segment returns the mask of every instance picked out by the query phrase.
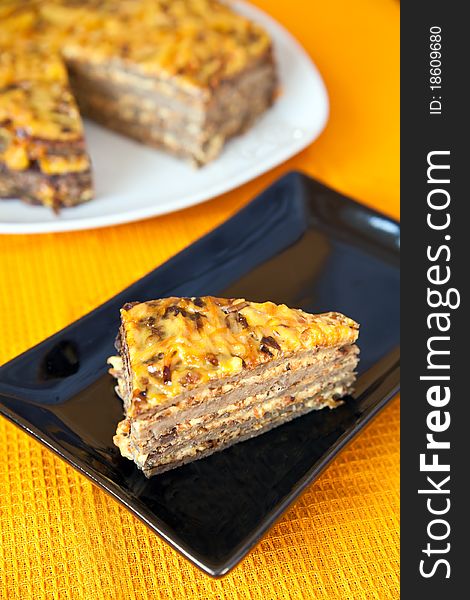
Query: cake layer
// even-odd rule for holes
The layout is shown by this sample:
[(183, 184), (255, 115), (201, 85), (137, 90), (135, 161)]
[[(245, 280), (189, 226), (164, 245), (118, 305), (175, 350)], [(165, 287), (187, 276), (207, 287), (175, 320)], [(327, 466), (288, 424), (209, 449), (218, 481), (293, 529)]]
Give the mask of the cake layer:
[[(255, 437), (305, 414), (313, 410), (319, 410), (326, 407), (334, 408), (339, 402), (335, 399), (337, 393), (329, 394), (318, 394), (318, 395), (307, 400), (297, 402), (295, 398), (286, 406), (261, 417), (254, 416), (250, 421), (240, 424), (233, 424), (217, 432), (217, 435), (211, 435), (206, 438), (175, 448), (174, 452), (169, 452), (162, 456), (155, 454), (148, 457), (142, 468), (143, 473), (148, 477), (170, 470), (192, 461), (204, 458), (214, 453), (225, 449), (235, 444)], [(343, 395), (348, 392), (348, 388), (344, 388), (341, 393)]]
[(126, 103), (131, 102), (134, 106), (154, 108), (155, 106), (174, 110), (175, 114), (197, 116), (202, 120), (205, 116), (205, 109), (209, 97), (207, 92), (203, 93), (197, 89), (178, 87), (177, 82), (171, 79), (145, 76), (138, 72), (133, 71), (129, 65), (119, 62), (112, 62), (105, 64), (66, 59), (68, 74), (73, 86), (78, 92), (82, 90)]
[[(177, 131), (170, 131), (163, 125), (164, 120), (155, 125), (145, 123), (146, 115), (137, 111), (118, 108), (98, 97), (79, 93), (78, 98), (83, 114), (89, 117), (96, 122), (113, 131), (159, 150), (169, 152), (175, 156), (184, 159), (188, 159), (196, 166), (200, 166), (216, 158), (222, 149), (224, 138), (215, 135), (203, 143), (199, 141), (190, 135), (189, 129), (183, 130), (181, 134)], [(153, 113), (150, 119), (155, 120), (155, 116)]]
[(118, 380), (117, 392), (124, 402), (125, 413), (136, 421), (134, 432), (138, 435), (138, 431), (150, 423), (157, 435), (165, 423), (200, 416), (209, 409), (222, 408), (227, 405), (235, 403), (246, 396), (248, 391), (253, 395), (270, 394), (272, 389), (295, 382), (307, 372), (320, 377), (332, 368), (344, 365), (350, 361), (357, 362), (358, 348), (354, 345), (347, 346), (333, 349), (318, 349), (300, 352), (286, 360), (282, 357), (243, 372), (243, 391), (239, 388), (240, 374), (224, 377), (217, 382), (211, 381), (181, 393), (167, 404), (150, 407), (145, 411), (133, 411), (132, 396), (128, 391), (128, 385), (122, 358), (112, 357), (108, 360), (113, 366), (111, 372)]
[(47, 206), (56, 211), (63, 207), (70, 207), (90, 200), (94, 195), (91, 171), (89, 170), (58, 175), (48, 175), (33, 167), (22, 171), (10, 170), (0, 163), (0, 198), (19, 198), (30, 204)]
[(129, 425), (133, 442), (141, 452), (145, 452), (147, 444), (166, 436), (174, 429), (180, 432), (209, 415), (220, 413), (230, 413), (246, 406), (260, 404), (273, 398), (283, 391), (290, 393), (308, 385), (313, 385), (320, 389), (324, 383), (334, 381), (344, 373), (353, 372), (358, 360), (358, 350), (356, 346), (350, 346), (342, 350), (321, 350), (294, 357), (287, 363), (282, 364), (277, 361), (265, 369), (261, 377), (254, 372), (245, 378), (243, 387), (224, 384), (225, 392), (220, 388), (215, 396), (199, 395), (190, 402), (182, 402), (168, 409), (136, 419), (129, 419)]
[(120, 71), (114, 64), (110, 70), (99, 66), (74, 63), (69, 67), (71, 83), (82, 113), (110, 128), (149, 145), (159, 148), (165, 148), (177, 155), (190, 158), (197, 165), (205, 164), (216, 157), (226, 140), (250, 127), (253, 123), (273, 102), (276, 84), (274, 65), (271, 55), (267, 54), (264, 60), (229, 81), (221, 82), (218, 88), (205, 97), (180, 93), (171, 82), (155, 80), (144, 80), (139, 76)]
[(326, 383), (326, 376), (321, 383), (315, 377), (311, 377), (309, 381), (300, 381), (285, 388), (280, 388), (279, 391), (270, 395), (248, 396), (243, 400), (212, 412), (208, 412), (202, 416), (180, 421), (171, 427), (163, 430), (159, 435), (154, 435), (149, 431), (150, 436), (135, 434), (131, 426), (132, 439), (135, 447), (139, 452), (146, 453), (150, 446), (171, 443), (171, 440), (184, 440), (198, 435), (199, 430), (213, 429), (226, 420), (239, 419), (247, 412), (254, 411), (262, 414), (271, 409), (271, 404), (276, 402), (281, 398), (294, 396), (300, 399), (304, 399), (313, 394), (320, 393), (329, 386), (337, 386), (350, 385), (354, 378), (352, 367), (340, 370)]
[(249, 428), (254, 419), (263, 419), (267, 415), (275, 415), (291, 405), (306, 402), (312, 399), (318, 400), (318, 408), (326, 406), (332, 408), (337, 404), (337, 400), (350, 390), (355, 377), (353, 370), (357, 360), (342, 369), (321, 379), (311, 376), (309, 381), (301, 380), (291, 386), (283, 388), (273, 395), (259, 400), (249, 396), (244, 400), (216, 412), (208, 413), (203, 417), (180, 422), (170, 430), (157, 437), (151, 436), (143, 446), (133, 435), (131, 423), (123, 423), (117, 430), (123, 432), (117, 436), (116, 443), (143, 468), (151, 457), (165, 456), (196, 442), (217, 439), (226, 429), (242, 425)]

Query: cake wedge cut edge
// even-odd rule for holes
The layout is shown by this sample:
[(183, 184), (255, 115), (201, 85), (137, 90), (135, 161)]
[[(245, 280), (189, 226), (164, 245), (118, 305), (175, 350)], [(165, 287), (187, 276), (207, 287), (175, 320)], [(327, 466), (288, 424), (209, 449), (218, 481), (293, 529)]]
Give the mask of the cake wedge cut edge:
[(353, 387), (359, 351), (356, 343), (359, 325), (351, 319), (335, 312), (313, 315), (270, 302), (256, 303), (239, 299), (199, 298), (171, 298), (125, 305), (121, 311), (121, 326), (117, 342), (119, 355), (109, 358), (110, 372), (117, 380), (116, 392), (123, 399), (125, 418), (118, 425), (114, 441), (124, 456), (132, 461), (149, 477), (204, 457), (262, 433), (313, 410), (337, 407)]

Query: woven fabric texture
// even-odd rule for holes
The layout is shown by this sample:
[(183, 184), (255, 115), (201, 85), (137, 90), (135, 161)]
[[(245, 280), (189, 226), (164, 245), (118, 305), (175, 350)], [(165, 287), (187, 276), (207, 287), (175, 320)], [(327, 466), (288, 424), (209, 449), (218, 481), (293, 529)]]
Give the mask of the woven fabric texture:
[[(251, 554), (232, 573), (220, 580), (211, 580), (170, 549), (133, 516), (71, 468), (5, 420), (0, 418), (0, 600), (216, 599), (337, 599), (346, 600), (397, 599), (399, 595), (399, 404), (397, 399), (345, 450), (270, 531)], [(298, 168), (394, 217), (399, 217), (399, 3), (394, 0), (334, 0), (327, 2), (300, 0), (257, 0), (257, 4), (283, 23), (303, 44), (321, 70), (330, 93), (331, 115), (327, 128), (318, 141), (287, 163), (237, 190), (199, 206), (148, 221), (101, 230), (37, 236), (0, 236), (0, 364), (75, 320), (233, 214), (282, 173)]]

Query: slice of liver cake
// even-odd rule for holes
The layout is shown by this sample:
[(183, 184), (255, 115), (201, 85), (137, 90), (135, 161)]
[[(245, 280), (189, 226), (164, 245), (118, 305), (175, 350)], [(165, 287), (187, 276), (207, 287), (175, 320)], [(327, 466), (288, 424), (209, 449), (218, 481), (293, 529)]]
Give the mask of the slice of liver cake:
[(114, 441), (124, 456), (134, 461), (147, 477), (203, 457), (243, 440), (253, 437), (305, 413), (325, 407), (333, 408), (352, 390), (359, 351), (355, 343), (358, 336), (358, 325), (353, 320), (334, 312), (315, 315), (270, 302), (256, 303), (243, 300), (203, 297), (199, 298), (171, 298), (125, 305), (121, 311), (122, 322), (117, 342), (119, 356), (110, 357), (111, 373), (118, 379), (117, 391), (124, 403), (125, 418), (118, 426)]

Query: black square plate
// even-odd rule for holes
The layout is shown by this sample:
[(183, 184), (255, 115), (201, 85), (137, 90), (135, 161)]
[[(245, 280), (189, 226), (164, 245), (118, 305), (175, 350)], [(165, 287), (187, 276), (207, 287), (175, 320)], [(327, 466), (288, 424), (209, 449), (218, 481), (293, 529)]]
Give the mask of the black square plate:
[[(171, 545), (212, 577), (227, 573), (248, 552), (285, 509), (396, 392), (399, 386), (399, 224), (298, 173), (290, 173), (274, 184), (231, 219), (97, 309), (0, 368), (0, 412), (51, 449), (119, 501)], [(184, 296), (217, 295), (283, 303), (313, 312), (341, 311), (361, 323), (361, 359), (356, 393), (341, 408), (311, 413), (272, 431), (207, 458), (148, 480), (128, 460), (122, 458), (112, 442), (116, 424), (122, 417), (122, 407), (113, 390), (114, 383), (107, 373), (106, 359), (115, 351), (113, 345), (118, 327), (119, 308), (127, 301), (152, 299), (171, 295)]]

